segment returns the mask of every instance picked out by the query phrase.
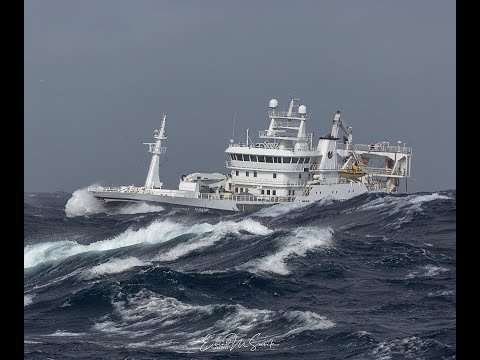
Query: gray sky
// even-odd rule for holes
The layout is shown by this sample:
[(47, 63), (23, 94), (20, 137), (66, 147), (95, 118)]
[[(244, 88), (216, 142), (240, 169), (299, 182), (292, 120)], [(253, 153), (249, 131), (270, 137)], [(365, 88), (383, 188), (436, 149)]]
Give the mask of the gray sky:
[(277, 98), (284, 107), (293, 91), (312, 114), (306, 129), (314, 132), (316, 138), (329, 132), (334, 111), (341, 110), (345, 121), (352, 126), (355, 143), (402, 140), (415, 149), (409, 191), (432, 191), (455, 188), (456, 44), (455, 2), (451, 0), (357, 1), (272, 1), (266, 0), (216, 1), (26, 0), (24, 50), (25, 191), (72, 191), (92, 184), (143, 185), (150, 159), (142, 142), (150, 142), (163, 112), (167, 113), (167, 157), (163, 159), (160, 171), (165, 187), (176, 188), (180, 175), (200, 171), (215, 171), (226, 173), (224, 152), (232, 133), (233, 116), (236, 111), (236, 135), (243, 138), (246, 127), (253, 134), (268, 127), (268, 99)]

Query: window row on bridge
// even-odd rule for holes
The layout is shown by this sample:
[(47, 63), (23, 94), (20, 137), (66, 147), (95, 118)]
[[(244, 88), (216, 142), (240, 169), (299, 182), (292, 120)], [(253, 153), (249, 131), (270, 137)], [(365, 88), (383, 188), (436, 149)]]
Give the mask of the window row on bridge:
[(272, 163), (295, 164), (306, 164), (310, 163), (310, 157), (282, 157), (268, 156), (258, 155), (236, 154), (230, 154), (230, 160), (243, 161), (259, 162)]

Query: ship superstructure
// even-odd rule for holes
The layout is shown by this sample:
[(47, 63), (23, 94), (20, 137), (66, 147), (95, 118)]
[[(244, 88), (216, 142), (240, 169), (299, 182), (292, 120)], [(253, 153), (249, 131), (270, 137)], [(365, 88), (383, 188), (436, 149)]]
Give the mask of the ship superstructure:
[[(230, 170), (229, 174), (213, 173), (196, 173), (181, 176), (178, 189), (174, 190), (163, 189), (159, 174), (159, 157), (167, 151), (161, 144), (166, 138), (165, 132), (166, 114), (162, 118), (160, 128), (154, 132), (155, 143), (146, 143), (152, 158), (144, 186), (101, 187), (89, 188), (90, 192), (102, 202), (142, 201), (182, 207), (207, 208), (236, 211), (246, 211), (274, 203), (309, 203), (328, 197), (339, 200), (344, 200), (369, 191), (396, 192), (402, 178), (406, 180), (410, 175), (412, 149), (399, 142), (393, 147), (387, 142), (368, 144), (353, 144), (352, 128), (344, 123), (340, 110), (334, 114), (331, 131), (327, 135), (314, 140), (313, 133), (307, 133), (306, 126), (310, 119), (305, 105), (300, 105), (297, 98), (292, 96), (285, 111), (278, 110), (278, 100), (272, 99), (269, 103), (269, 128), (258, 132), (259, 141), (253, 143), (248, 132), (244, 142), (235, 143), (232, 139), (225, 151), (227, 155), (226, 168)], [(343, 133), (342, 138), (338, 137), (341, 129)]]

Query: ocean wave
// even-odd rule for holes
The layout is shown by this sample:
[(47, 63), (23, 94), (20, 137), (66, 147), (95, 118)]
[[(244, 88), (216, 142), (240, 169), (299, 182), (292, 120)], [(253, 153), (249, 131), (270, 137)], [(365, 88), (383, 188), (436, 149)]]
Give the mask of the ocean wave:
[[(120, 317), (121, 321), (114, 321), (107, 319), (94, 324), (93, 330), (113, 334), (135, 336), (155, 333), (151, 341), (155, 346), (159, 346), (158, 340), (168, 336), (170, 348), (175, 349), (178, 340), (187, 344), (187, 349), (199, 349), (205, 337), (210, 334), (215, 338), (220, 338), (230, 333), (244, 334), (249, 332), (253, 335), (258, 331), (270, 332), (269, 336), (274, 339), (282, 339), (309, 330), (324, 330), (334, 327), (335, 323), (325, 317), (310, 311), (295, 311), (251, 309), (238, 304), (233, 305), (225, 304), (194, 305), (188, 304), (174, 298), (156, 294), (144, 288), (137, 293), (122, 299), (111, 299), (116, 315)], [(192, 322), (196, 322), (189, 333), (168, 331), (176, 326)], [(181, 349), (186, 350), (183, 343)]]
[(158, 220), (143, 228), (136, 230), (130, 228), (121, 234), (112, 238), (96, 242), (86, 245), (79, 244), (74, 241), (62, 241), (41, 243), (25, 246), (24, 251), (24, 268), (32, 267), (44, 262), (49, 261), (59, 260), (82, 253), (92, 251), (106, 251), (144, 243), (157, 243), (166, 242), (182, 235), (191, 234), (197, 235), (196, 242), (189, 242), (177, 246), (165, 254), (160, 255), (159, 259), (165, 260), (178, 258), (198, 248), (208, 246), (219, 240), (224, 235), (230, 233), (238, 234), (242, 230), (255, 234), (268, 234), (270, 230), (258, 222), (250, 219), (245, 219), (239, 222), (227, 221), (222, 221), (216, 224), (203, 223), (191, 225), (181, 223), (173, 222), (169, 220), (159, 221)]
[(259, 272), (268, 272), (282, 275), (286, 275), (290, 273), (286, 263), (289, 258), (296, 257), (304, 257), (308, 252), (318, 248), (329, 246), (331, 244), (333, 231), (331, 228), (300, 227), (294, 230), (288, 235), (280, 239), (280, 247), (278, 251), (271, 255), (269, 255), (258, 260), (253, 260), (240, 267), (255, 273)]
[(72, 217), (89, 215), (101, 213), (105, 210), (102, 205), (88, 190), (88, 188), (84, 188), (75, 191), (72, 196), (67, 202), (65, 206), (65, 213), (67, 217)]
[(430, 194), (413, 194), (405, 196), (390, 196), (392, 195), (382, 196), (371, 200), (364, 204), (354, 208), (345, 210), (343, 214), (349, 214), (356, 211), (375, 210), (387, 210), (389, 216), (400, 215), (395, 221), (388, 223), (387, 228), (398, 229), (404, 224), (409, 223), (414, 220), (415, 216), (424, 213), (423, 204), (437, 200), (452, 200), (452, 198), (447, 196), (436, 193)]
[(65, 337), (70, 337), (83, 336), (87, 334), (85, 333), (79, 333), (71, 332), (64, 330), (57, 330), (53, 333), (45, 336)]
[(145, 213), (156, 212), (160, 212), (164, 210), (163, 206), (148, 204), (143, 202), (139, 202), (139, 203), (128, 204), (114, 212), (109, 212), (112, 214), (125, 214), (127, 215)]
[(90, 269), (83, 271), (82, 277), (86, 279), (91, 279), (103, 276), (109, 274), (115, 274), (123, 272), (135, 267), (138, 267), (150, 265), (152, 264), (149, 262), (145, 262), (135, 257), (128, 257), (120, 259), (114, 258), (110, 259), (106, 262), (95, 266)]
[[(423, 339), (416, 336), (412, 336), (401, 339), (395, 339), (379, 343), (373, 350), (371, 354), (373, 359), (379, 360), (394, 359), (398, 358), (407, 359), (432, 358), (427, 354), (431, 353), (435, 353), (439, 350), (445, 355), (445, 350), (450, 350), (450, 347), (433, 339)], [(440, 358), (435, 356), (434, 358)], [(446, 358), (443, 355), (442, 358)]]
[(304, 203), (278, 203), (280, 204), (272, 205), (273, 206), (264, 207), (252, 214), (252, 216), (261, 217), (276, 217), (284, 215), (288, 213), (293, 210), (306, 206)]
[(33, 299), (35, 296), (35, 294), (26, 294), (28, 295), (24, 295), (24, 307), (32, 304), (33, 303)]
[[(103, 206), (88, 190), (88, 188), (84, 188), (75, 191), (65, 205), (65, 213), (67, 217), (72, 217), (92, 215), (102, 213), (106, 213), (110, 215), (127, 215), (154, 212), (159, 212), (165, 209), (159, 205), (148, 204), (144, 202), (132, 203), (127, 203), (123, 206), (118, 208), (109, 209)], [(90, 186), (96, 186), (95, 184)]]
[(414, 271), (410, 273), (405, 278), (410, 279), (418, 277), (431, 277), (436, 276), (444, 272), (448, 272), (450, 270), (448, 269), (432, 265), (427, 265), (422, 267), (421, 266), (420, 270)]
[[(407, 207), (413, 205), (417, 205), (437, 200), (452, 200), (452, 198), (447, 196), (436, 193), (430, 194), (413, 194), (405, 196), (396, 196), (388, 195), (379, 197), (369, 201), (362, 205), (353, 209), (349, 209), (349, 211), (364, 210), (376, 209), (380, 208), (391, 207), (402, 208)], [(414, 209), (419, 209), (418, 207)]]
[(265, 235), (273, 232), (272, 231), (260, 223), (251, 219), (245, 219), (238, 222), (230, 221), (222, 221), (216, 224), (212, 224), (204, 223), (190, 227), (190, 231), (199, 235), (188, 241), (180, 244), (167, 251), (156, 256), (154, 260), (161, 261), (170, 261), (175, 260), (192, 252), (198, 249), (214, 245), (217, 242), (229, 234), (233, 234), (239, 236), (246, 236), (241, 234), (241, 231), (246, 231), (248, 234)]
[(455, 296), (456, 292), (455, 290), (442, 290), (444, 291), (429, 292), (428, 295), (429, 297), (444, 296)]

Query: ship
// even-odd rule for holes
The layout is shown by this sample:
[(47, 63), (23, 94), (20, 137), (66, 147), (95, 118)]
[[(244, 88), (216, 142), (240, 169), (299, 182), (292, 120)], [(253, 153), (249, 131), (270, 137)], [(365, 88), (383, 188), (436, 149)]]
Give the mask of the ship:
[(345, 123), (339, 110), (334, 113), (330, 132), (314, 141), (313, 133), (307, 133), (306, 126), (311, 120), (305, 105), (299, 103), (300, 99), (291, 96), (286, 110), (278, 110), (278, 100), (270, 99), (268, 112), (269, 124), (268, 129), (259, 131), (257, 142), (251, 140), (248, 129), (245, 140), (236, 142), (231, 138), (226, 149), (226, 174), (197, 172), (179, 176), (178, 189), (164, 189), (159, 172), (160, 159), (166, 152), (166, 114), (162, 116), (159, 128), (154, 131), (154, 142), (146, 143), (151, 159), (144, 186), (89, 186), (88, 191), (104, 205), (116, 205), (135, 202), (159, 204), (164, 207), (176, 207), (192, 209), (213, 209), (227, 211), (251, 211), (274, 204), (288, 204), (307, 205), (328, 198), (334, 200), (346, 200), (370, 192), (396, 193), (403, 179), (406, 189), (411, 167), (412, 149), (400, 141), (393, 145), (388, 141), (366, 144), (353, 144), (353, 128)]

